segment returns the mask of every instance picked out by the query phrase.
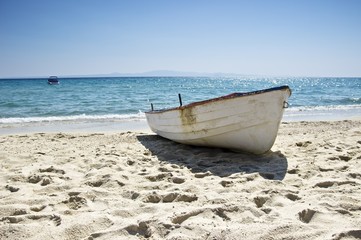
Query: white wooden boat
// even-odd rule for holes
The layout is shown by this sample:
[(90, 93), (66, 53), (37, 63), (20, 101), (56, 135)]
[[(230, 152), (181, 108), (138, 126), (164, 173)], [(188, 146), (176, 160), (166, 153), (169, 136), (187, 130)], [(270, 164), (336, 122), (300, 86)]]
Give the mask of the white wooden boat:
[(235, 93), (225, 96), (204, 101), (196, 102), (187, 105), (169, 109), (159, 110), (153, 110), (153, 104), (151, 111), (145, 113), (149, 125), (152, 131), (163, 137), (180, 143), (201, 146), (218, 147), (231, 149), (235, 151), (243, 151), (257, 154), (261, 154), (270, 150), (275, 141), (284, 110), (288, 105), (287, 101), (292, 92), (288, 86), (282, 86), (263, 90), (245, 93)]

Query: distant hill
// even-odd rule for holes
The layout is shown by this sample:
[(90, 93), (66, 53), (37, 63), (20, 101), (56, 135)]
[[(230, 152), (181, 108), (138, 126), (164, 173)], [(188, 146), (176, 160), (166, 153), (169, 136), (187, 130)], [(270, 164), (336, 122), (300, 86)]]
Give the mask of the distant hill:
[(80, 75), (70, 75), (60, 76), (63, 77), (234, 77), (247, 76), (251, 76), (249, 75), (238, 74), (232, 73), (212, 73), (190, 72), (174, 71), (170, 70), (156, 70), (154, 71), (150, 71), (139, 73), (120, 73), (116, 72), (107, 74), (102, 74)]
[[(90, 74), (68, 75), (61, 75), (63, 74), (56, 75), (60, 78), (81, 78), (104, 77), (254, 77), (259, 75), (234, 74), (236, 73), (213, 73), (191, 72), (175, 71), (169, 70), (157, 70), (153, 71), (149, 71), (140, 73), (121, 73), (117, 72), (106, 74)], [(36, 76), (22, 76), (5, 78), (0, 78), (1, 79), (20, 79), (43, 78), (47, 78), (50, 76), (43, 76), (40, 75)]]

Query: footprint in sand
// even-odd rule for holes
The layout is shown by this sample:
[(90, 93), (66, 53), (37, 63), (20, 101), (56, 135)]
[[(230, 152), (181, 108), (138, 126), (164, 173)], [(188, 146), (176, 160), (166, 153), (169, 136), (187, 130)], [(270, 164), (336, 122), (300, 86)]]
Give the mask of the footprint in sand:
[(175, 200), (175, 201), (184, 202), (192, 202), (197, 200), (199, 198), (195, 195), (190, 195), (184, 194), (180, 194)]
[(137, 199), (140, 195), (138, 192), (132, 191), (125, 191), (121, 194), (122, 196), (122, 197), (133, 200)]
[(348, 175), (353, 178), (360, 179), (361, 179), (361, 174), (359, 173), (349, 173)]
[(38, 215), (28, 214), (30, 215), (14, 216), (10, 216), (4, 217), (0, 219), (0, 222), (3, 222), (14, 223), (14, 224), (22, 222), (28, 220), (33, 220), (48, 219), (54, 222), (55, 226), (59, 226), (61, 223), (61, 217), (54, 214), (52, 215)]
[(226, 212), (235, 212), (240, 210), (236, 207), (224, 208), (220, 207), (222, 208), (206, 208), (194, 210), (190, 212), (180, 214), (172, 218), (171, 221), (174, 224), (181, 224), (187, 220), (192, 217), (194, 217), (205, 212), (211, 212), (215, 215), (219, 216), (220, 217), (225, 221), (229, 221), (231, 220), (226, 214)]
[(162, 199), (162, 197), (156, 193), (151, 193), (153, 194), (148, 194), (143, 200), (143, 202), (150, 203), (159, 203)]
[(6, 217), (2, 217), (0, 220), (0, 222), (11, 223), (18, 223), (24, 220), (24, 218), (23, 217), (7, 216)]
[(165, 172), (170, 172), (174, 171), (165, 167), (159, 167), (158, 169), (159, 171), (164, 173)]
[(340, 155), (338, 158), (343, 161), (346, 161), (347, 162), (351, 160), (353, 158), (351, 156), (345, 155)]
[(130, 235), (134, 235), (143, 236), (146, 238), (150, 238), (152, 235), (152, 231), (150, 225), (149, 227), (149, 222), (141, 221), (138, 225), (134, 224), (128, 226), (124, 228)]
[(42, 177), (38, 175), (34, 174), (28, 177), (28, 182), (31, 183), (35, 184), (41, 181), (42, 179)]
[(49, 176), (42, 176), (35, 174), (32, 175), (28, 177), (28, 182), (31, 183), (36, 184), (40, 182), (41, 182), (40, 184), (41, 186), (45, 186), (51, 183), (52, 183), (52, 178)]
[[(30, 176), (29, 176), (27, 180), (29, 183), (33, 183), (36, 184), (40, 182), (41, 187), (42, 186), (45, 186), (53, 182), (52, 176), (54, 177), (54, 175), (45, 175), (41, 174), (42, 175), (34, 174)], [(43, 168), (38, 169), (40, 173), (51, 173), (60, 174), (59, 178), (63, 178), (63, 176), (61, 176), (65, 174), (65, 171), (60, 169), (57, 169), (52, 166), (49, 167), (41, 169)]]
[(41, 181), (41, 186), (45, 186), (51, 183), (52, 181), (51, 177), (43, 177)]
[(153, 176), (147, 176), (146, 178), (151, 181), (153, 182), (160, 181), (167, 179), (169, 179), (173, 176), (172, 173), (160, 173), (160, 174)]
[(269, 199), (269, 197), (266, 197), (258, 196), (254, 198), (254, 203), (256, 204), (257, 208), (261, 208)]
[(71, 195), (68, 200), (63, 201), (62, 203), (64, 203), (71, 209), (76, 210), (86, 205), (87, 202), (85, 198), (78, 196), (74, 195), (76, 196)]
[(164, 195), (160, 195), (155, 192), (152, 193), (147, 195), (143, 198), (143, 202), (150, 203), (157, 203), (161, 202), (165, 203), (176, 202), (192, 202), (198, 200), (198, 197), (195, 195), (190, 194), (170, 193)]
[(172, 182), (177, 184), (181, 184), (185, 182), (185, 179), (183, 178), (177, 177), (173, 177), (172, 180)]
[(305, 223), (309, 223), (312, 219), (314, 215), (317, 212), (314, 210), (310, 209), (306, 209), (298, 213), (298, 216), (301, 221)]
[(333, 168), (324, 168), (320, 166), (319, 168), (320, 172), (330, 172), (336, 170)]
[(48, 172), (61, 174), (65, 174), (65, 171), (60, 169), (56, 169), (52, 166), (50, 166), (50, 167), (42, 169), (39, 169), (39, 172)]
[(19, 188), (7, 185), (4, 187), (11, 192), (16, 192), (20, 189)]
[(292, 168), (294, 169), (290, 169), (286, 172), (289, 174), (298, 174), (300, 171), (300, 169), (296, 168)]
[(354, 181), (322, 181), (324, 182), (320, 182), (315, 185), (315, 187), (326, 188), (328, 188), (334, 186), (338, 186), (348, 184), (356, 184), (356, 182)]
[(190, 212), (178, 215), (171, 220), (173, 224), (181, 224), (188, 219), (192, 217), (196, 216), (205, 211), (204, 209), (198, 209), (200, 210), (195, 210)]
[(39, 212), (46, 208), (46, 205), (42, 205), (38, 206), (34, 206), (30, 207), (30, 210), (35, 212)]
[(297, 142), (296, 145), (298, 147), (306, 147), (312, 143), (311, 141), (306, 141), (304, 142)]
[(224, 187), (229, 187), (233, 185), (233, 181), (225, 180), (223, 180), (219, 183)]
[(332, 237), (333, 237), (332, 240), (350, 239), (361, 239), (361, 230), (351, 230), (343, 232), (342, 232), (338, 234), (333, 234)]
[(56, 226), (62, 225), (61, 224), (61, 220), (60, 216), (58, 216), (54, 214), (54, 216), (53, 214), (50, 218), (50, 220), (52, 220)]
[(86, 184), (93, 187), (99, 187), (106, 183), (110, 181), (110, 176), (109, 174), (105, 174), (107, 175), (99, 176), (95, 179), (91, 181), (86, 182), (85, 184)]
[(285, 197), (292, 201), (296, 201), (301, 199), (298, 195), (291, 193), (289, 193), (285, 195)]
[(213, 174), (209, 171), (205, 172), (203, 172), (195, 173), (194, 176), (196, 178), (203, 178), (209, 176), (210, 176)]

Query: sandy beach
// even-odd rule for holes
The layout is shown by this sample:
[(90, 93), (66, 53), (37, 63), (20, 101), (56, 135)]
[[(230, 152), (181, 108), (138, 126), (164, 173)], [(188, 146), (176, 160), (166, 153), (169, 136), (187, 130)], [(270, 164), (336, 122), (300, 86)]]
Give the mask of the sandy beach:
[(281, 124), (276, 142), (269, 153), (259, 156), (225, 150), (187, 146), (175, 143), (148, 132), (133, 131), (97, 133), (36, 133), (0, 135), (0, 239), (294, 239), (361, 239), (361, 120), (348, 120), (342, 121), (290, 122)]

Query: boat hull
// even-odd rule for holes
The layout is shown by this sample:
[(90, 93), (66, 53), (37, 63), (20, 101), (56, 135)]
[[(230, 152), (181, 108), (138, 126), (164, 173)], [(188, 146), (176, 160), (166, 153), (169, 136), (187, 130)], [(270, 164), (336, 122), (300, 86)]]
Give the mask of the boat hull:
[(261, 154), (270, 150), (274, 143), (283, 114), (286, 102), (291, 93), (290, 89), (286, 86), (248, 93), (237, 93), (222, 97), (201, 102), (194, 103), (181, 107), (158, 111), (151, 111), (146, 113), (146, 117), (151, 130), (161, 136), (180, 143), (199, 146), (218, 147), (227, 148), (236, 151), (244, 151), (256, 154)]
[(55, 76), (50, 76), (48, 79), (48, 84), (51, 85), (58, 85), (59, 83), (59, 81), (57, 77)]
[(58, 85), (59, 83), (60, 82), (48, 81), (48, 84), (51, 85)]

